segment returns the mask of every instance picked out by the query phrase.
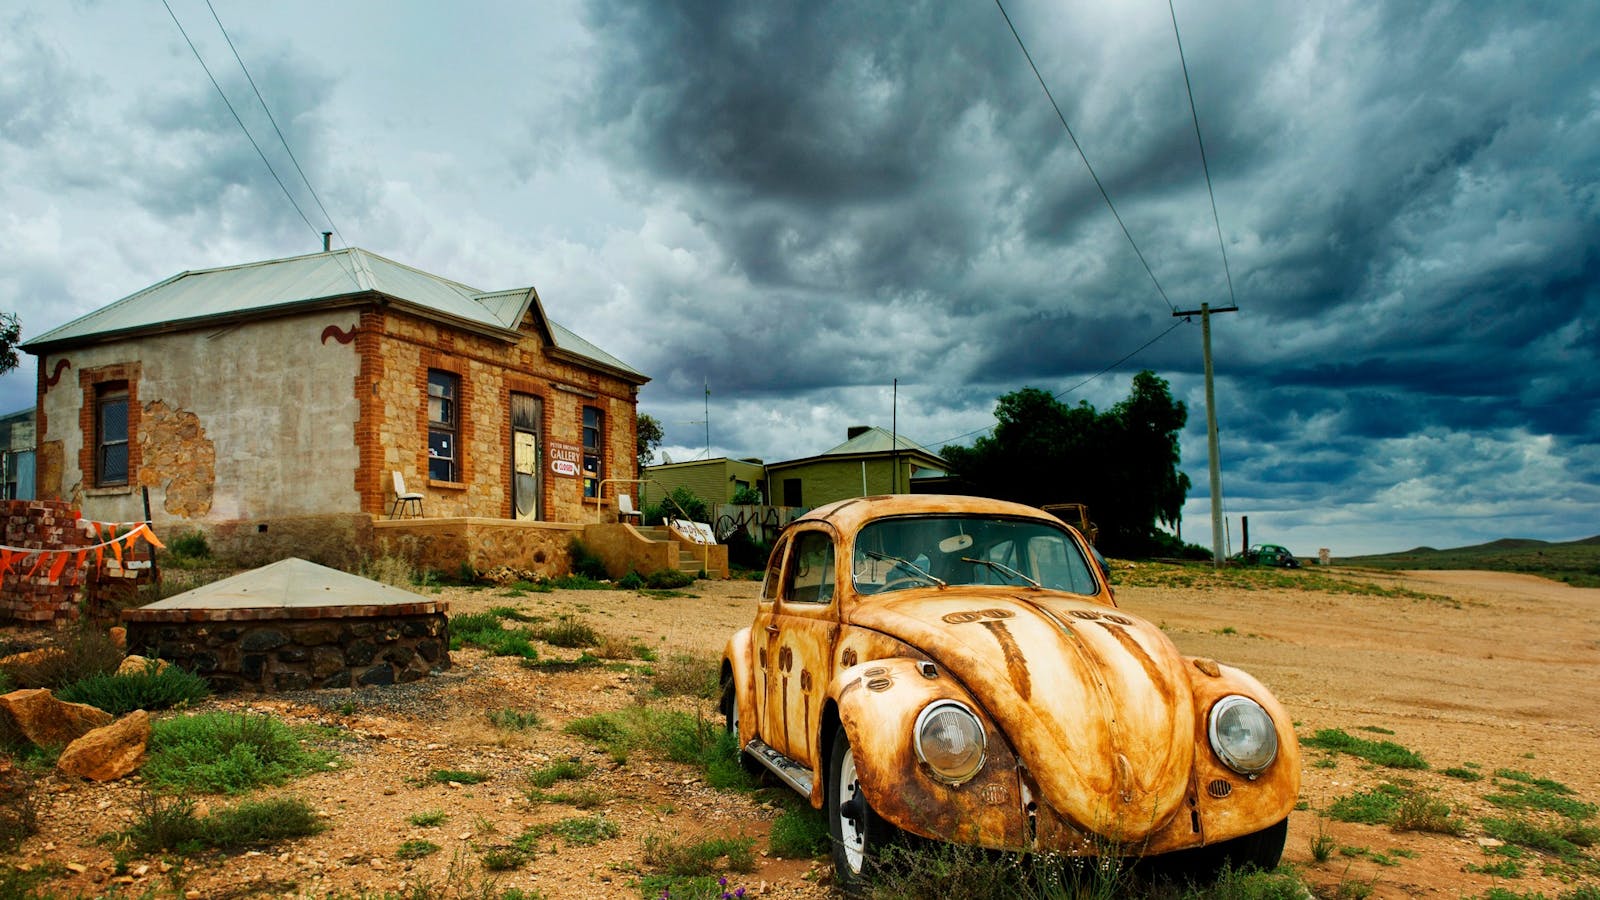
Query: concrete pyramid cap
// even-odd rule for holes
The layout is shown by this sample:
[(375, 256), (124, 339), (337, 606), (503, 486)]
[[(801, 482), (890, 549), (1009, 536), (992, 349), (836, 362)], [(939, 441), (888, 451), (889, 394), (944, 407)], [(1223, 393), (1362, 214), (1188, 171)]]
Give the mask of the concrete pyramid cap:
[(303, 619), (419, 615), (448, 612), (448, 603), (297, 558), (289, 558), (233, 576), (139, 608), (122, 611), (123, 621), (150, 622), (205, 621), (237, 621), (271, 619)]

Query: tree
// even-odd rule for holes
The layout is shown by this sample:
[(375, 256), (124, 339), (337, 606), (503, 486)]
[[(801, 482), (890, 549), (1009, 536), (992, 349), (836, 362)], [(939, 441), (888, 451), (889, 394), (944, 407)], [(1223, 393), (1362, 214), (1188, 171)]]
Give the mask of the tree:
[(20, 342), (21, 336), (20, 320), (15, 313), (0, 313), (0, 375), (19, 367), (19, 359), (16, 348)]
[(637, 451), (637, 466), (640, 473), (652, 462), (655, 448), (659, 447), (664, 435), (662, 428), (658, 420), (648, 414), (638, 413), (636, 419)]
[(1180, 457), (1178, 437), (1188, 417), (1184, 403), (1172, 399), (1167, 381), (1145, 370), (1134, 377), (1130, 395), (1104, 414), (1086, 402), (1069, 407), (1044, 390), (1026, 388), (998, 397), (994, 432), (977, 439), (971, 447), (948, 446), (940, 450), (956, 476), (972, 493), (1036, 505), (1059, 502), (1086, 503), (1100, 531), (1100, 544), (1111, 554), (1146, 555), (1159, 545), (1155, 523), (1177, 523), (1191, 481), (1178, 468)]

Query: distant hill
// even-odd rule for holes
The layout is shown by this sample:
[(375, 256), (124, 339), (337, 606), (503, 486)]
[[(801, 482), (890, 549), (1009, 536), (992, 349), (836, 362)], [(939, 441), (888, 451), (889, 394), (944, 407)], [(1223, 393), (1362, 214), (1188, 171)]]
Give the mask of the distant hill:
[(1505, 538), (1478, 545), (1442, 550), (1424, 546), (1401, 552), (1339, 559), (1337, 564), (1392, 569), (1473, 569), (1516, 572), (1539, 575), (1579, 586), (1600, 587), (1600, 534), (1593, 537), (1567, 542), (1552, 542), (1530, 539)]

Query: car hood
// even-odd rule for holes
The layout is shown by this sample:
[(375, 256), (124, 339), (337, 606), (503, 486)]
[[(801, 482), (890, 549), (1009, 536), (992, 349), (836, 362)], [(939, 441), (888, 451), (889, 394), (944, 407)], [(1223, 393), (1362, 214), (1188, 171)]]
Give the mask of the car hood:
[(1046, 591), (963, 591), (930, 589), (862, 602), (850, 613), (851, 624), (891, 635), (923, 651), (965, 685), (1010, 742), (1033, 779), (1044, 803), (1081, 827), (1118, 842), (1136, 842), (1158, 830), (1179, 809), (1186, 794), (1196, 741), (1195, 713), (1186, 660), (1155, 626), (1120, 610), (1069, 595)]

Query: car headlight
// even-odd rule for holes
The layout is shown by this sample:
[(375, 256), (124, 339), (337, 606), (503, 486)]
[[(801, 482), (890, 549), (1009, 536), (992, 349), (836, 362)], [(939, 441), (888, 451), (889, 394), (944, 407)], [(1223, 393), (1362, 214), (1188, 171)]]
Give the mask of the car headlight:
[(1264, 770), (1274, 761), (1278, 746), (1276, 731), (1271, 717), (1259, 703), (1243, 695), (1228, 695), (1214, 704), (1210, 713), (1208, 731), (1211, 748), (1229, 768), (1241, 774), (1253, 776)]
[(919, 714), (914, 727), (914, 744), (917, 755), (942, 781), (958, 786), (976, 775), (984, 763), (986, 735), (982, 724), (974, 713), (961, 703), (942, 699), (929, 705)]

